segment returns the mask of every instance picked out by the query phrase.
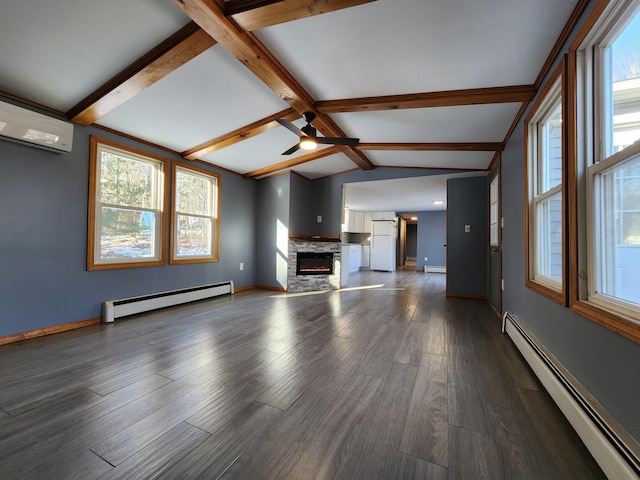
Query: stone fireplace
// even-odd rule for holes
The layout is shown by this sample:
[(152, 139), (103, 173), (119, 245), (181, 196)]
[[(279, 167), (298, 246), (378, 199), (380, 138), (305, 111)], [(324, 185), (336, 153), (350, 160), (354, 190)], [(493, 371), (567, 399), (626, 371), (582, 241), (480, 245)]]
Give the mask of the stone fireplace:
[(289, 241), (287, 283), (287, 292), (297, 292), (331, 290), (340, 289), (340, 249), (341, 245), (339, 237), (326, 236), (289, 235)]

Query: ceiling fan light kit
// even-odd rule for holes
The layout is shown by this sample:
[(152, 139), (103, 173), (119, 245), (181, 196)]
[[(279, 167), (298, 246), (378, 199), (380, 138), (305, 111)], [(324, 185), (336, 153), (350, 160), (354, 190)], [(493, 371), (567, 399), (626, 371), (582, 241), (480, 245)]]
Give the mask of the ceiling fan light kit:
[(359, 138), (327, 137), (317, 137), (317, 130), (310, 124), (317, 116), (312, 112), (305, 112), (301, 115), (307, 123), (304, 127), (299, 128), (287, 119), (279, 118), (275, 120), (300, 138), (300, 142), (281, 154), (283, 155), (289, 155), (295, 152), (299, 149), (310, 150), (314, 150), (320, 144), (355, 146), (359, 144)]
[(302, 137), (301, 136), (299, 145), (301, 149), (306, 150), (313, 150), (317, 148), (317, 143), (312, 138)]

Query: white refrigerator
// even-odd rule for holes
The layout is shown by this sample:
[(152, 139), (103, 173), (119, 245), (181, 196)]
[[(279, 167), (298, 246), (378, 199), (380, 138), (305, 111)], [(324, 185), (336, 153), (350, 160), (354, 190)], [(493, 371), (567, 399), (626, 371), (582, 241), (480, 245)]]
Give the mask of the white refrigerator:
[(377, 270), (394, 272), (396, 268), (396, 254), (397, 232), (397, 226), (395, 221), (383, 220), (385, 221), (372, 221), (372, 231), (370, 255), (370, 270)]

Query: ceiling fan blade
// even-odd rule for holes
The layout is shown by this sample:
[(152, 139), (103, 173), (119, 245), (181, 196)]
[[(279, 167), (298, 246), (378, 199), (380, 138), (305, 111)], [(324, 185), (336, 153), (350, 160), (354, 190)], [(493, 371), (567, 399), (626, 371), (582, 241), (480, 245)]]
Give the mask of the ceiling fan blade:
[(307, 136), (306, 133), (305, 133), (291, 122), (289, 120), (277, 118), (276, 121), (286, 128), (288, 129), (295, 134), (300, 137)]
[(300, 149), (300, 148), (299, 144), (297, 144), (295, 145), (286, 151), (281, 154), (282, 155), (289, 155), (295, 152)]
[(330, 137), (317, 137), (316, 142), (320, 144), (342, 145), (351, 146), (355, 146), (359, 144), (359, 138), (352, 138)]

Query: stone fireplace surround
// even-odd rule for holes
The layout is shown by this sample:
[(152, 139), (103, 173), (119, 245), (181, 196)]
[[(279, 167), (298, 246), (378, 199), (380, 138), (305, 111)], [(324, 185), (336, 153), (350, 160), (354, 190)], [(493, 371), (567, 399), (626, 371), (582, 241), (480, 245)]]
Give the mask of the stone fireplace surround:
[[(288, 246), (287, 292), (298, 292), (332, 290), (340, 289), (341, 251), (341, 244), (339, 236), (324, 236), (302, 235), (290, 234)], [(328, 252), (333, 253), (334, 263), (334, 270), (332, 275), (296, 275), (297, 263), (297, 252), (308, 252), (321, 253)]]

